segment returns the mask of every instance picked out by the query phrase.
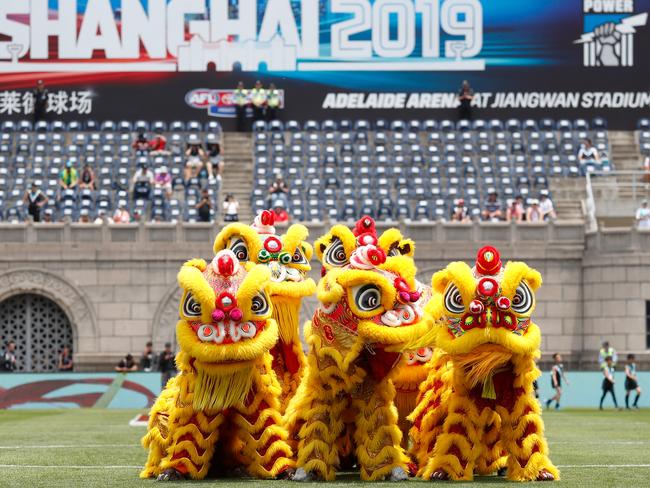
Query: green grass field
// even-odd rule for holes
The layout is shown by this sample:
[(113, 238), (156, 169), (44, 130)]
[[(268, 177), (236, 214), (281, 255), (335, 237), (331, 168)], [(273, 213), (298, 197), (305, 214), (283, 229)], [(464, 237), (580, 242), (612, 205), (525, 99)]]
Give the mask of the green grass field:
[[(138, 479), (139, 468), (144, 462), (147, 453), (138, 445), (145, 428), (128, 426), (128, 421), (136, 415), (137, 411), (87, 409), (83, 410), (0, 411), (0, 487), (30, 488), (35, 487), (153, 487), (154, 481)], [(567, 410), (565, 411), (544, 413), (552, 459), (561, 468), (562, 481), (553, 486), (601, 488), (606, 487), (650, 487), (650, 411), (617, 412), (613, 410), (605, 411)], [(191, 484), (220, 484), (224, 486), (241, 487), (265, 486), (270, 488), (288, 486), (303, 486), (292, 482), (242, 480), (212, 481)], [(496, 477), (482, 477), (471, 483), (458, 483), (453, 486), (472, 486), (483, 484), (495, 487), (513, 484)], [(332, 486), (361, 485), (357, 475), (342, 475)], [(389, 486), (424, 483), (418, 479)], [(170, 484), (166, 486), (188, 486), (186, 482)]]

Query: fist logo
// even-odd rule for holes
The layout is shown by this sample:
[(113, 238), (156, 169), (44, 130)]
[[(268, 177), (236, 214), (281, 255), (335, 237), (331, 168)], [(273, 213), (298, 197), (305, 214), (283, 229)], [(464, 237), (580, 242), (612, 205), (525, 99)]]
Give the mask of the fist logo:
[(598, 42), (599, 48), (597, 55), (602, 66), (620, 66), (621, 44), (621, 34), (616, 28), (616, 24), (612, 22), (607, 22), (595, 28), (593, 33), (597, 42)]

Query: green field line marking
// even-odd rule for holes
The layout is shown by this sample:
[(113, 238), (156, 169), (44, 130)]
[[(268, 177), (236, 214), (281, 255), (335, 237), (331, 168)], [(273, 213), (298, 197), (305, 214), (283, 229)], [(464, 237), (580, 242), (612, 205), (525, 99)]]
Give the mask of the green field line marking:
[(126, 373), (118, 373), (113, 381), (109, 386), (107, 390), (97, 401), (92, 408), (107, 408), (110, 403), (116, 395), (121, 387), (127, 376)]

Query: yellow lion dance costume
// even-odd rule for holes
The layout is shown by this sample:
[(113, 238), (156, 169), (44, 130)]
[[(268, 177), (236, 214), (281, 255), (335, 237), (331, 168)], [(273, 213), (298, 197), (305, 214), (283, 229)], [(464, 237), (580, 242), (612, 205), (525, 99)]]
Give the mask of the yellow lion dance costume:
[(265, 290), (270, 280), (270, 270), (262, 266), (241, 266), (231, 250), (222, 250), (209, 265), (201, 259), (190, 260), (181, 267), (177, 278), (183, 294), (179, 309), (180, 317), (176, 330), (180, 351), (175, 359), (181, 373), (170, 380), (151, 410), (148, 431), (142, 442), (149, 452), (145, 468), (139, 475), (143, 478), (156, 477), (160, 480), (172, 480), (185, 478), (202, 479), (211, 472), (243, 468), (249, 475), (261, 478), (271, 478), (290, 475), (294, 465), (285, 427), (281, 426), (280, 399), (281, 390), (271, 366), (272, 358), (269, 352), (279, 338), (277, 324), (271, 317), (271, 302)]
[(317, 295), (321, 305), (305, 328), (305, 336), (310, 347), (306, 373), (296, 395), (290, 403), (285, 418), (290, 431), (297, 432), (298, 440), (296, 481), (306, 481), (315, 479), (334, 480), (341, 457), (353, 447), (362, 480), (406, 479), (409, 460), (400, 444), (402, 435), (397, 423), (397, 412), (393, 403), (395, 389), (390, 378), (391, 371), (400, 359), (403, 346), (421, 336), (428, 330), (429, 324), (424, 321), (419, 306), (420, 295), (415, 289), (415, 268), (412, 259), (400, 255), (386, 259), (386, 254), (378, 245), (371, 219), (363, 218), (354, 233), (342, 226), (335, 226), (326, 237), (316, 242), (316, 249), (326, 271), (318, 284)]
[(305, 226), (298, 224), (291, 225), (283, 236), (276, 235), (274, 224), (274, 214), (270, 211), (262, 211), (256, 217), (252, 226), (236, 223), (228, 224), (216, 237), (214, 243), (214, 253), (227, 248), (232, 250), (241, 263), (249, 263), (265, 264), (271, 271), (271, 279), (268, 289), (272, 304), (273, 317), (279, 325), (279, 341), (271, 351), (273, 358), (273, 367), (282, 388), (281, 407), (283, 411), (299, 385), (306, 362), (299, 331), (299, 316), (302, 299), (313, 294), (316, 288), (315, 282), (306, 276), (311, 269), (310, 260), (314, 251), (306, 240), (309, 233)]
[(540, 273), (521, 262), (510, 262), (502, 267), (498, 251), (491, 247), (483, 247), (479, 252), (473, 269), (463, 262), (454, 262), (434, 275), (432, 281), (434, 296), (425, 309), (435, 322), (433, 330), (437, 350), (431, 363), (429, 376), (420, 389), (419, 404), (410, 417), (414, 425), (410, 433), (414, 443), (412, 452), (419, 465), (418, 475), (425, 479), (472, 480), (474, 473), (491, 474), (506, 465), (508, 479), (522, 481), (559, 479), (559, 473), (548, 457), (548, 447), (544, 437), (540, 406), (534, 396), (533, 382), (540, 374), (534, 360), (539, 357), (540, 328), (530, 320), (535, 304), (535, 293), (542, 281)]
[[(411, 425), (407, 418), (416, 406), (420, 386), (425, 380), (428, 374), (428, 363), (433, 355), (433, 350), (428, 347), (420, 347), (415, 350), (405, 352), (400, 362), (394, 369), (391, 376), (396, 392), (394, 402), (398, 411), (398, 424), (402, 432), (402, 444), (403, 448), (408, 448), (409, 433)], [(397, 228), (389, 228), (378, 237), (378, 245), (389, 257), (400, 255), (413, 258), (416, 246), (412, 240), (404, 237)], [(432, 295), (430, 287), (416, 280), (416, 286), (421, 295), (421, 303), (427, 303)]]

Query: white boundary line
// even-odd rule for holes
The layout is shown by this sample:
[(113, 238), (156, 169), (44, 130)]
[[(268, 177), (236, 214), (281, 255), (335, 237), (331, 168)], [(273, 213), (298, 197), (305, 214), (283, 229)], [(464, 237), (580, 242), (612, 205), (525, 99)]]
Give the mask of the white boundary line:
[(72, 449), (111, 448), (115, 448), (136, 447), (141, 448), (141, 445), (136, 443), (132, 444), (99, 444), (77, 445), (28, 445), (6, 446), (0, 446), (0, 450), (27, 449)]
[[(142, 469), (143, 466), (121, 465), (32, 465), (10, 464), (0, 464), (0, 469), (7, 468), (19, 468), (42, 469)], [(587, 464), (583, 465), (558, 465), (557, 468), (607, 468), (650, 468), (650, 464)]]
[(16, 468), (45, 469), (142, 469), (143, 465), (139, 466), (121, 465), (30, 465), (8, 464), (0, 464), (0, 469), (7, 468)]
[(650, 468), (650, 464), (586, 464), (584, 465), (558, 465), (557, 468)]

